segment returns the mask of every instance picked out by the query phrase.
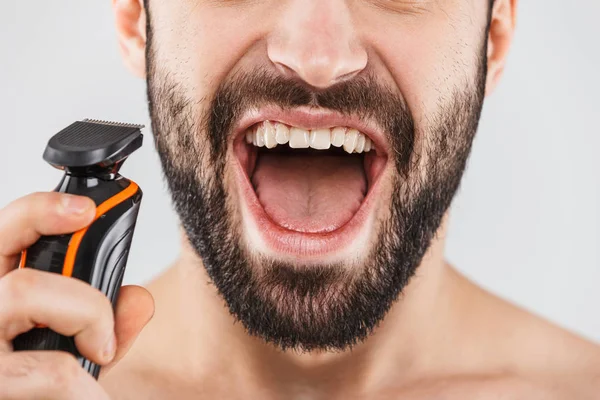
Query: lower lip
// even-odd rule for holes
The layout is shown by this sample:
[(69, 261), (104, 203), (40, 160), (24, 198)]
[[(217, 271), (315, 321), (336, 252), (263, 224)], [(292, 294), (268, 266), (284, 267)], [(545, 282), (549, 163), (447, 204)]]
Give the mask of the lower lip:
[[(235, 174), (241, 196), (245, 202), (251, 218), (253, 218), (259, 235), (270, 252), (276, 254), (290, 257), (319, 258), (332, 255), (352, 245), (358, 237), (362, 229), (366, 228), (372, 218), (376, 195), (379, 191), (380, 183), (385, 167), (381, 168), (359, 209), (349, 222), (334, 231), (322, 233), (314, 233), (300, 232), (287, 229), (277, 224), (267, 215), (258, 199), (247, 174), (238, 157), (235, 156)], [(244, 145), (240, 143), (236, 145)]]

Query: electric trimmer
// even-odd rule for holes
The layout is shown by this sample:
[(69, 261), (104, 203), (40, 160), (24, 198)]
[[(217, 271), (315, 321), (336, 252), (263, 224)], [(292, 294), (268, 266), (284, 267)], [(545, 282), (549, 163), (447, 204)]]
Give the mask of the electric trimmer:
[[(89, 226), (72, 234), (42, 237), (32, 246), (22, 253), (19, 268), (31, 268), (81, 280), (104, 293), (112, 302), (114, 308), (124, 274), (142, 196), (142, 192), (136, 183), (121, 176), (118, 171), (129, 155), (142, 146), (143, 138), (141, 130), (144, 126), (92, 120), (82, 120), (74, 123), (51, 138), (43, 155), (44, 161), (66, 172), (55, 191), (89, 197), (96, 203), (96, 216)], [(81, 356), (76, 349), (73, 338), (61, 335), (44, 326), (39, 326), (17, 337), (13, 343), (14, 351), (33, 350), (60, 350), (72, 353), (89, 373), (98, 378), (100, 367)]]

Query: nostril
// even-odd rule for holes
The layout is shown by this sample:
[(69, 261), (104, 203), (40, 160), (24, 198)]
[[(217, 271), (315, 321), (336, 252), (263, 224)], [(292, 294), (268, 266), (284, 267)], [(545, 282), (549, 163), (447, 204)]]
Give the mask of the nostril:
[(296, 78), (299, 76), (298, 75), (295, 71), (295, 70), (289, 67), (283, 63), (274, 61), (273, 63), (278, 71), (284, 76), (290, 78)]
[(332, 79), (328, 79), (320, 74), (315, 74), (315, 71), (308, 70), (303, 68), (290, 66), (280, 62), (273, 62), (278, 72), (284, 77), (288, 79), (300, 81), (315, 89), (323, 89), (328, 87), (335, 83)]
[(333, 83), (338, 83), (350, 80), (359, 74), (362, 70), (355, 70), (353, 71), (348, 72), (341, 74), (339, 74)]

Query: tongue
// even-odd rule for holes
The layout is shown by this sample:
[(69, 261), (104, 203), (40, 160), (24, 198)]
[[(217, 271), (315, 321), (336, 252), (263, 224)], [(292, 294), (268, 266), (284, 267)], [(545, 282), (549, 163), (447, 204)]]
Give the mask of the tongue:
[(252, 180), (257, 196), (265, 211), (276, 224), (288, 229), (302, 232), (321, 233), (334, 231), (342, 226), (352, 218), (358, 210), (365, 196), (366, 190), (366, 181), (362, 158), (358, 156), (313, 155), (303, 154), (263, 154), (258, 156)]

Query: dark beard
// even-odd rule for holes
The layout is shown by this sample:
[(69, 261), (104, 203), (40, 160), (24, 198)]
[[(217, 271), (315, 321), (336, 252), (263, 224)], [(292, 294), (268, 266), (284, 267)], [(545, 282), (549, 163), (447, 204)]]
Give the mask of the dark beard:
[[(484, 97), (486, 66), (484, 45), (475, 81), (456, 91), (445, 102), (446, 106), (428, 120), (436, 123), (418, 134), (426, 140), (420, 149), (415, 149), (416, 131), (412, 116), (401, 97), (368, 75), (318, 91), (303, 84), (265, 71), (237, 73), (220, 86), (205, 113), (200, 113), (196, 102), (184, 97), (182, 87), (156, 66), (153, 50), (148, 46), (148, 95), (155, 139), (174, 204), (190, 242), (200, 256), (209, 275), (233, 316), (243, 324), (247, 331), (283, 349), (310, 350), (344, 350), (364, 340), (384, 317), (416, 271), (459, 186), (477, 127)], [(369, 256), (362, 266), (335, 265), (307, 266), (288, 264), (250, 254), (241, 239), (239, 210), (224, 185), (227, 168), (227, 146), (232, 127), (247, 108), (265, 104), (279, 104), (283, 109), (299, 106), (314, 106), (373, 119), (383, 128), (392, 149), (395, 171), (388, 219), (381, 222)], [(419, 156), (426, 154), (428, 161), (424, 180), (418, 166)]]

